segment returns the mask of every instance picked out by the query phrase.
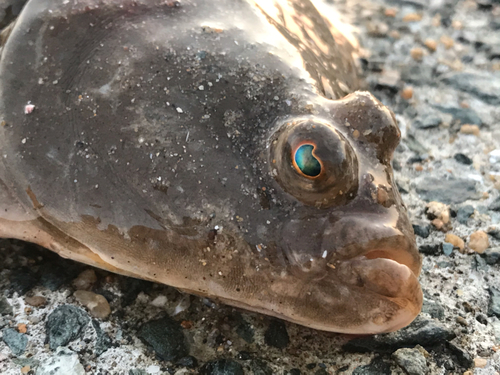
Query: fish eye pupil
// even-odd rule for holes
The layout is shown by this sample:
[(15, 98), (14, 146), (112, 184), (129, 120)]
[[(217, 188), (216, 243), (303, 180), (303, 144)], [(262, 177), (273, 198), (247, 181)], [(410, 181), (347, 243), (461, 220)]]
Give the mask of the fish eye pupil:
[(313, 154), (314, 146), (310, 144), (304, 144), (297, 148), (294, 156), (294, 160), (296, 165), (300, 172), (308, 177), (317, 177), (321, 172), (321, 165), (320, 163)]

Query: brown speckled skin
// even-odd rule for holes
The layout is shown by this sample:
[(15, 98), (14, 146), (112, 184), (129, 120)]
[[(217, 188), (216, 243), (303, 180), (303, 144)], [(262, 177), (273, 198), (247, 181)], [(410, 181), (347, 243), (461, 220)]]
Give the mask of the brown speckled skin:
[[(390, 159), (400, 137), (393, 114), (370, 94), (359, 91), (339, 99), (358, 88), (351, 48), (308, 1), (276, 1), (273, 14), (269, 12), (269, 2), (188, 0), (178, 6), (171, 1), (69, 1), (41, 0), (28, 3), (3, 49), (0, 64), (0, 109), (4, 126), (0, 127), (0, 236), (20, 238), (41, 244), (65, 256), (119, 273), (165, 283), (187, 291), (319, 329), (352, 333), (375, 333), (397, 329), (409, 323), (419, 311), (423, 297), (417, 280), (421, 264), (406, 210), (392, 178)], [(321, 142), (327, 172), (323, 180), (307, 181), (293, 170), (285, 147), (293, 135)], [(36, 106), (32, 114), (23, 113), (28, 102)]]

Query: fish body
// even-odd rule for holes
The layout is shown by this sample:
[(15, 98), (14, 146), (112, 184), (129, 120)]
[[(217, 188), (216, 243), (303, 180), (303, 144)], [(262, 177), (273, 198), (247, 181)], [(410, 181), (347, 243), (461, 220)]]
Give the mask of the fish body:
[(0, 130), (0, 236), (18, 238), (40, 244), (63, 256), (115, 272), (171, 285), (185, 291), (322, 330), (351, 333), (375, 333), (395, 330), (410, 323), (420, 310), (423, 297), (417, 279), (422, 265), (406, 210), (394, 182), (390, 162), (401, 135), (391, 111), (366, 92), (356, 91), (359, 87), (353, 47), (309, 1), (160, 1), (30, 0), (18, 18), (2, 50), (0, 62), (0, 109), (4, 123)]

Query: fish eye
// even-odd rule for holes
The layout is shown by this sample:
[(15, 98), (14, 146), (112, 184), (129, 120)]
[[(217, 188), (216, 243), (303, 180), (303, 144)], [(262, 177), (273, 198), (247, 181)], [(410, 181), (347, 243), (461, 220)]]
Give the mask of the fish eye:
[(356, 196), (358, 185), (358, 163), (356, 153), (348, 140), (337, 130), (333, 124), (313, 118), (300, 118), (295, 120), (286, 122), (280, 125), (270, 139), (270, 164), (272, 174), (284, 190), (303, 203), (320, 208), (324, 208), (345, 204)]
[(316, 178), (321, 172), (321, 161), (314, 155), (314, 151), (315, 145), (307, 143), (298, 146), (294, 152), (293, 160), (293, 164), (297, 171), (301, 174), (309, 178)]

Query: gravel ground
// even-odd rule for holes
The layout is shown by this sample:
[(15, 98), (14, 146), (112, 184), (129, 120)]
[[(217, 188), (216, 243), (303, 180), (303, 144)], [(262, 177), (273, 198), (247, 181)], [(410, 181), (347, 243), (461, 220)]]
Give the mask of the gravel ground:
[(334, 2), (353, 25), (364, 49), (363, 67), (369, 89), (396, 113), (404, 137), (394, 156), (395, 177), (410, 214), (424, 260), (420, 279), (425, 296), (423, 312), (409, 327), (395, 333), (370, 337), (357, 337), (321, 332), (213, 303), (208, 300), (182, 294), (171, 288), (111, 274), (63, 259), (39, 247), (18, 241), (0, 240), (0, 374), (7, 374), (259, 374), (466, 374), (498, 374), (500, 367), (500, 230), (500, 0), (441, 0), (373, 1), (345, 0)]

